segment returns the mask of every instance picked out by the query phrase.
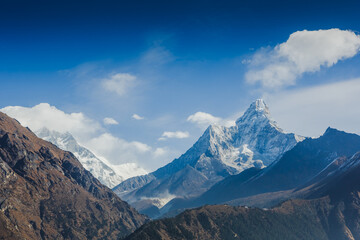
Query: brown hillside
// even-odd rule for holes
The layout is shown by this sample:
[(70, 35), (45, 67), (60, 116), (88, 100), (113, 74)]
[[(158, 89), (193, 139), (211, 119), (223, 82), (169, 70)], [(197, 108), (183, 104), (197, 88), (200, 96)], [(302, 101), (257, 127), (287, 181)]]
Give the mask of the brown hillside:
[(115, 195), (111, 190), (104, 186), (87, 171), (82, 166), (72, 153), (61, 150), (52, 144), (38, 138), (28, 129), (23, 127), (15, 120), (0, 112), (0, 239), (117, 239), (130, 233), (145, 222), (146, 218), (138, 213), (125, 202)]

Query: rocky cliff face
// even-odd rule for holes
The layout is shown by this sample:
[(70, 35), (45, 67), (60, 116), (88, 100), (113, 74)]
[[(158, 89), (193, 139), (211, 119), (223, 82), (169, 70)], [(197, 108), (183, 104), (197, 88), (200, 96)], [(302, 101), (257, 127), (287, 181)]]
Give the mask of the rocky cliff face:
[(28, 129), (23, 127), (15, 120), (0, 112), (0, 239), (117, 239), (130, 233), (145, 222), (146, 218), (138, 213), (125, 202), (115, 195), (111, 190), (104, 186), (86, 170), (82, 166), (72, 153), (61, 150), (54, 145), (39, 138)]

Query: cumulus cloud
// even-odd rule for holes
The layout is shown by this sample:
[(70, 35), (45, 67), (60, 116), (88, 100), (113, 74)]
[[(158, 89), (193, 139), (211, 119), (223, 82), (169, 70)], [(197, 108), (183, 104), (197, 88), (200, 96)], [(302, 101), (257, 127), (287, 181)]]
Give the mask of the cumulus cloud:
[(202, 112), (196, 112), (195, 114), (191, 115), (187, 118), (187, 122), (188, 121), (198, 124), (202, 125), (206, 125), (207, 126), (211, 124), (215, 124), (220, 123), (222, 119), (218, 117), (216, 117), (208, 113)]
[(105, 125), (118, 125), (118, 123), (115, 119), (111, 118), (104, 118), (103, 121)]
[(191, 115), (187, 118), (187, 121), (194, 123), (200, 127), (201, 128), (205, 128), (212, 124), (216, 124), (225, 126), (230, 127), (228, 126), (232, 126), (236, 123), (235, 122), (234, 120), (219, 118), (221, 117), (216, 117), (208, 113), (202, 112), (196, 112), (195, 114)]
[(53, 106), (51, 106), (47, 103), (42, 103), (30, 108), (26, 107), (16, 106), (9, 106), (1, 109), (1, 111), (12, 117), (17, 119), (22, 125), (28, 127), (34, 131), (37, 131), (44, 127), (48, 128), (50, 130), (61, 132), (70, 132), (80, 140), (89, 138), (91, 136), (101, 130), (101, 125), (95, 121), (87, 117), (81, 112), (77, 113), (71, 113), (69, 114), (62, 111)]
[(145, 118), (137, 114), (133, 114), (132, 117), (133, 119), (138, 120), (142, 120)]
[(144, 143), (136, 141), (127, 141), (123, 139), (116, 137), (109, 133), (105, 133), (93, 138), (88, 141), (86, 146), (93, 150), (95, 154), (100, 155), (107, 159), (112, 159), (111, 163), (121, 164), (129, 162), (134, 162), (138, 164), (149, 171), (152, 171), (162, 166), (167, 163), (175, 157), (175, 154), (166, 148), (154, 148)]
[(343, 130), (360, 134), (360, 126), (359, 122), (360, 116), (359, 106), (360, 100), (360, 78), (350, 80), (317, 86), (293, 90), (284, 90), (273, 94), (269, 94), (263, 97), (271, 108), (272, 115), (276, 120), (280, 126), (290, 132), (294, 132), (301, 135), (315, 137), (321, 135), (325, 130), (329, 126)]
[(45, 127), (51, 130), (64, 133), (69, 131), (80, 144), (89, 149), (99, 157), (112, 166), (118, 166), (122, 164), (135, 163), (149, 171), (155, 170), (157, 168), (162, 166), (174, 158), (178, 153), (165, 148), (154, 148), (144, 143), (137, 141), (129, 141), (115, 136), (107, 132), (101, 126), (98, 122), (89, 118), (82, 113), (66, 113), (47, 103), (42, 103), (33, 107), (10, 106), (0, 109), (1, 111), (18, 120), (24, 126), (28, 127), (35, 132)]
[(142, 154), (147, 153), (151, 151), (151, 147), (146, 144), (139, 142), (135, 141), (133, 142), (129, 142), (114, 136), (109, 133), (104, 133), (99, 136), (90, 139), (87, 144), (90, 148), (95, 149), (105, 157), (110, 159), (113, 158), (113, 155), (122, 157), (129, 160), (132, 159), (137, 159), (136, 154)]
[(353, 57), (360, 51), (360, 36), (349, 30), (329, 29), (330, 30), (306, 31), (298, 31), (290, 35), (289, 39), (285, 42), (280, 44), (273, 48), (262, 49), (255, 53), (249, 63), (249, 70), (245, 76), (247, 83), (259, 83), (266, 88), (278, 88), (295, 84), (297, 78), (301, 77), (304, 73), (319, 71), (323, 67), (331, 67), (339, 61)]
[(135, 76), (128, 73), (119, 73), (112, 75), (108, 78), (102, 79), (102, 85), (106, 90), (111, 92), (115, 92), (117, 95), (122, 96), (126, 95), (129, 90), (136, 85), (136, 78)]
[(167, 131), (165, 131), (159, 139), (160, 140), (165, 140), (171, 138), (175, 138), (179, 139), (188, 138), (190, 136), (189, 132), (177, 131), (173, 132)]
[(164, 148), (156, 148), (154, 152), (154, 156), (157, 157), (161, 157), (165, 155), (169, 152), (168, 149)]

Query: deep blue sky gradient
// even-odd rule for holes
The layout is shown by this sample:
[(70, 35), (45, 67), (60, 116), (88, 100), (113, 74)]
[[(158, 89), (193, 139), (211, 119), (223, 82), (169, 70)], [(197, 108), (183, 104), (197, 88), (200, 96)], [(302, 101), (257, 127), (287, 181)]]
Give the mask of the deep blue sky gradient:
[(334, 28), (358, 30), (360, 24), (358, 13), (360, 5), (359, 1), (224, 1), (18, 1), (1, 1), (0, 16), (0, 26), (1, 32), (0, 47), (1, 55), (0, 68), (1, 72), (33, 72), (53, 71), (70, 68), (81, 63), (109, 59), (116, 61), (126, 61), (146, 50), (152, 42), (156, 40), (157, 35), (168, 34), (175, 35), (176, 39), (168, 42), (169, 46), (174, 53), (186, 59), (210, 59), (229, 58), (248, 52), (249, 48), (256, 49), (265, 45), (273, 45), (285, 41), (291, 32), (305, 29), (312, 30)]
[[(155, 145), (168, 144), (182, 152), (191, 145), (202, 132), (187, 125), (186, 118), (197, 111), (204, 111), (222, 117), (228, 117), (241, 111), (259, 94), (243, 81), (246, 68), (241, 62), (261, 47), (273, 46), (286, 41), (290, 34), (296, 31), (336, 28), (360, 31), (360, 1), (351, 0), (335, 1), (312, 1), (308, 0), (296, 1), (266, 1), (262, 0), (226, 1), (103, 1), (26, 1), (6, 0), (0, 2), (0, 82), (1, 86), (0, 107), (18, 105), (30, 107), (42, 102), (47, 102), (66, 112), (83, 112), (88, 116), (100, 121), (105, 117), (114, 117), (121, 123), (110, 130), (117, 136), (130, 140), (136, 140)], [(140, 89), (134, 91), (131, 97), (123, 99), (103, 92), (96, 86), (96, 81), (114, 72), (128, 72), (138, 77), (142, 84)], [(359, 56), (327, 70), (314, 74), (305, 75), (300, 85), (309, 85), (339, 76), (346, 78), (360, 76)], [(160, 65), (156, 63), (146, 64), (141, 62), (142, 57), (150, 50), (155, 48), (163, 49), (169, 53), (171, 59)], [(187, 130), (192, 133), (189, 139), (168, 143), (155, 142), (163, 131), (175, 131)], [(134, 113), (146, 116), (149, 122), (133, 122), (130, 117)], [(167, 118), (168, 122), (156, 124), (154, 119)]]

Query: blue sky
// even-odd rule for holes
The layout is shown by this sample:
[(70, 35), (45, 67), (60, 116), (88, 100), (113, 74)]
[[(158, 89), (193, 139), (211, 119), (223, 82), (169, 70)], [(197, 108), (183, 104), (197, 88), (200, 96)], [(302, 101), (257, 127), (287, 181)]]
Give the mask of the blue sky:
[[(253, 67), (255, 56), (272, 59), (277, 45), (286, 42), (291, 34), (305, 30), (314, 31), (337, 28), (358, 34), (360, 24), (358, 10), (360, 5), (358, 1), (260, 1), (75, 1), (0, 1), (0, 79), (1, 83), (0, 108), (11, 106), (33, 107), (41, 103), (47, 103), (68, 114), (81, 112), (92, 124), (84, 125), (98, 129), (89, 137), (79, 133), (78, 140), (97, 153), (111, 159), (113, 163), (136, 162), (148, 169), (156, 168), (171, 160), (191, 146), (202, 133), (206, 124), (187, 119), (198, 112), (211, 114), (213, 123), (226, 124), (240, 115), (255, 98), (265, 97), (274, 117), (284, 129), (308, 136), (318, 136), (330, 125), (349, 131), (360, 133), (358, 125), (360, 118), (359, 110), (355, 107), (359, 99), (349, 90), (357, 90), (360, 73), (360, 58), (358, 54), (345, 57), (340, 54), (335, 64), (323, 63), (316, 71), (310, 66), (300, 73), (295, 68), (296, 76), (292, 84), (283, 84), (274, 88), (264, 88), (263, 82), (247, 80), (246, 73), (270, 66), (267, 61)], [(109, 133), (116, 141), (115, 147), (120, 144), (131, 147), (129, 155), (123, 156), (115, 150), (96, 149), (96, 144)], [(118, 124), (103, 124), (103, 118), (113, 118)], [(153, 155), (149, 160), (143, 160), (150, 151)], [(133, 119), (134, 113), (145, 119)], [(121, 89), (113, 87), (121, 81)], [(207, 119), (210, 115), (195, 115)], [(139, 149), (146, 155), (136, 155)], [(283, 60), (272, 60), (281, 65)], [(339, 91), (329, 94), (334, 88)], [(156, 150), (165, 154), (155, 154)]]

